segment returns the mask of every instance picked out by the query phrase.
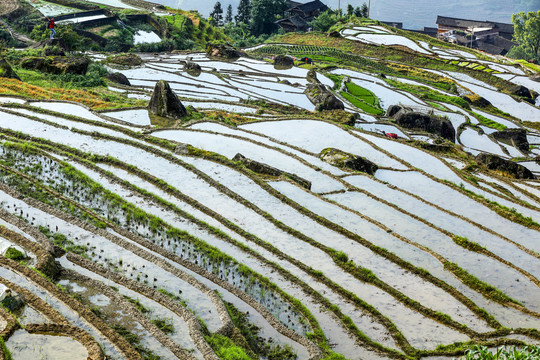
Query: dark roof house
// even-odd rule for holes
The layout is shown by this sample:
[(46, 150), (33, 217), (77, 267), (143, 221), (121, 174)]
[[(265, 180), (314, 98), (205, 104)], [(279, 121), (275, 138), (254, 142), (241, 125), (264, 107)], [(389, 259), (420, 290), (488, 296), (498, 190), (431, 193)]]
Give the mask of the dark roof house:
[(275, 23), (288, 32), (293, 31), (305, 31), (308, 27), (307, 23), (312, 20), (322, 12), (329, 8), (319, 0), (315, 0), (310, 2), (302, 4), (293, 1), (289, 1), (288, 4), (292, 5), (284, 13), (284, 19), (279, 20)]
[(470, 46), (494, 55), (505, 55), (512, 47), (518, 45), (512, 41), (514, 30), (513, 24), (509, 24), (490, 21), (482, 21), (454, 18), (442, 16), (438, 16), (436, 22), (438, 26), (438, 33), (440, 38), (449, 38), (446, 34), (451, 34), (450, 38), (457, 43), (461, 45)]

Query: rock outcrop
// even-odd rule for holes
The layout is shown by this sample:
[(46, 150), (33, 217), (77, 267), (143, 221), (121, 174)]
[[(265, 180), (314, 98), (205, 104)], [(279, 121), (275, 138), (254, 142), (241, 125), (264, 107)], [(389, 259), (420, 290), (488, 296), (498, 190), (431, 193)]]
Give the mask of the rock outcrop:
[(206, 43), (206, 53), (208, 56), (224, 58), (225, 59), (236, 59), (242, 56), (242, 54), (232, 46), (230, 44), (226, 44)]
[(111, 73), (107, 74), (106, 78), (111, 81), (118, 84), (127, 86), (131, 86), (131, 84), (128, 79), (124, 74), (117, 72), (113, 73)]
[(444, 119), (413, 111), (409, 111), (406, 109), (402, 109), (394, 115), (394, 119), (397, 124), (405, 128), (423, 131), (436, 134), (443, 138), (447, 139), (455, 143), (456, 132), (450, 120)]
[(466, 95), (459, 96), (463, 99), (468, 103), (474, 106), (479, 107), (486, 107), (492, 104), (486, 99), (476, 94), (468, 94)]
[(491, 134), (496, 140), (505, 144), (511, 145), (515, 147), (525, 154), (529, 153), (529, 145), (526, 134), (526, 130), (522, 129), (506, 129), (501, 131), (497, 131)]
[(328, 33), (328, 37), (338, 38), (342, 36), (341, 35), (338, 31), (333, 30), (335, 31), (330, 31), (332, 32)]
[(201, 67), (198, 63), (191, 61), (186, 61), (186, 63), (184, 66), (184, 70), (189, 71), (202, 71)]
[(30, 48), (39, 49), (44, 49), (44, 55), (49, 56), (65, 56), (65, 51), (69, 51), (71, 50), (67, 43), (63, 39), (59, 38), (52, 39), (48, 39), (37, 42), (31, 45)]
[(74, 74), (85, 75), (91, 60), (83, 56), (55, 56), (53, 57), (28, 57), (23, 59), (20, 64), (22, 68), (30, 70), (37, 70), (43, 72), (55, 74), (64, 74), (69, 73)]
[(354, 171), (359, 171), (367, 173), (372, 175), (378, 170), (378, 166), (374, 163), (362, 157), (352, 154), (343, 151), (335, 148), (325, 148), (320, 153), (320, 159), (334, 166), (341, 168), (348, 168)]
[(520, 85), (518, 85), (510, 89), (510, 93), (513, 95), (514, 95), (527, 99), (532, 100), (532, 96), (530, 90), (524, 86)]
[(344, 110), (344, 106), (343, 102), (338, 99), (324, 84), (315, 83), (308, 84), (304, 93), (305, 93), (308, 98), (316, 107), (316, 111), (331, 110)]
[(5, 78), (10, 78), (18, 80), (20, 80), (20, 79), (11, 66), (5, 59), (1, 58), (0, 59), (0, 77)]
[(177, 96), (172, 90), (167, 82), (163, 80), (159, 80), (156, 84), (154, 88), (153, 94), (150, 100), (148, 107), (149, 112), (155, 115), (172, 119), (178, 119), (187, 115), (187, 111)]
[(117, 54), (119, 55), (110, 56), (105, 59), (105, 62), (108, 64), (117, 65), (123, 67), (132, 67), (141, 65), (143, 62), (141, 58), (138, 55), (134, 54)]
[(317, 73), (316, 72), (314, 69), (310, 69), (306, 75), (306, 79), (311, 83), (320, 83), (317, 77)]
[(292, 57), (284, 55), (277, 55), (274, 59), (274, 64), (275, 66), (284, 67), (292, 67), (294, 64), (294, 60)]
[(492, 154), (482, 153), (476, 156), (476, 160), (480, 163), (486, 165), (488, 169), (504, 173), (517, 179), (536, 179), (532, 172), (521, 164), (504, 159)]
[(388, 117), (393, 118), (397, 113), (403, 109), (405, 109), (400, 105), (391, 105), (388, 109), (386, 115)]
[(263, 163), (250, 159), (239, 153), (237, 153), (232, 160), (235, 161), (240, 161), (247, 168), (254, 172), (261, 174), (278, 177), (283, 175), (289, 178), (299, 184), (304, 188), (311, 189), (311, 182), (296, 175), (291, 173), (286, 172), (271, 166), (267, 164)]

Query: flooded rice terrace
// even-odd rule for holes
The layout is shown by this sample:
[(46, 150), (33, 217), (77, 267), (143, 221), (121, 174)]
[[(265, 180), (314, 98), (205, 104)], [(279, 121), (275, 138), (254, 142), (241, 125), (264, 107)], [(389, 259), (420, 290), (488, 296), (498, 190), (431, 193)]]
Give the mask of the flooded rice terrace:
[[(540, 108), (502, 92), (486, 82), (456, 71), (425, 72), (456, 85), (446, 89), (428, 84), (422, 78), (384, 77), (365, 69), (334, 68), (329, 71), (317, 70), (316, 78), (344, 103), (344, 110), (325, 117), (305, 93), (314, 76), (304, 67), (277, 68), (260, 57), (266, 51), (263, 45), (234, 61), (223, 61), (200, 54), (140, 54), (143, 65), (120, 70), (131, 82), (131, 88), (110, 84), (111, 90), (149, 100), (157, 80), (165, 79), (193, 116), (189, 121), (162, 121), (142, 107), (95, 111), (79, 103), (0, 97), (0, 274), (2, 333), (13, 359), (227, 359), (234, 351), (256, 359), (321, 359), (336, 353), (347, 359), (447, 359), (464, 354), (463, 344), (483, 343), (491, 347), (540, 343), (540, 183), (535, 178), (540, 170), (534, 150), (540, 142), (540, 133), (528, 124), (540, 120)], [(458, 62), (468, 59), (496, 72), (499, 79), (531, 86), (524, 70), (483, 59), (462, 50), (440, 48), (392, 33), (385, 27), (364, 25), (342, 30), (345, 39), (369, 45), (401, 46), (418, 54)], [(444, 119), (456, 131), (451, 139), (405, 125), (382, 114), (397, 105)], [(527, 178), (513, 178), (507, 170), (490, 170), (478, 160), (477, 154), (489, 154), (522, 167), (533, 175)], [(494, 108), (465, 107), (444, 99), (453, 96), (456, 87), (487, 99)], [(492, 123), (523, 132), (528, 147), (499, 136)], [(361, 89), (371, 100), (352, 101), (345, 89)], [(440, 97), (428, 100), (412, 90), (421, 86)], [(198, 75), (183, 69), (188, 60), (201, 66)]]

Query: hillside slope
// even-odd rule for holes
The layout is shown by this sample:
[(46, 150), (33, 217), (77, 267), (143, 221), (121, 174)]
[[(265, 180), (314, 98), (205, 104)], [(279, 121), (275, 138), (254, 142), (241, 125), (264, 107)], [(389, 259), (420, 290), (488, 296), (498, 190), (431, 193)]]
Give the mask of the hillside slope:
[[(539, 76), (532, 68), (370, 22), (344, 25), (330, 33), (288, 34), (242, 52), (241, 58), (211, 57), (204, 53), (141, 53), (139, 61), (119, 67), (108, 54), (88, 53), (96, 77), (102, 67), (125, 76), (130, 86), (107, 81), (90, 87), (58, 88), (63, 78), (23, 68), (15, 53), (7, 56), (23, 81), (0, 78), (0, 243), (6, 250), (0, 258), (0, 282), (21, 296), (9, 296), (0, 312), (5, 324), (2, 338), (12, 355), (60, 357), (58, 347), (37, 345), (63, 341), (62, 349), (75, 359), (207, 359), (453, 359), (475, 345), (490, 347), (540, 344), (540, 131)], [(165, 79), (186, 108), (187, 115), (179, 120), (151, 114), (146, 107), (158, 80)], [(207, 50), (216, 55), (240, 53), (216, 43)]]

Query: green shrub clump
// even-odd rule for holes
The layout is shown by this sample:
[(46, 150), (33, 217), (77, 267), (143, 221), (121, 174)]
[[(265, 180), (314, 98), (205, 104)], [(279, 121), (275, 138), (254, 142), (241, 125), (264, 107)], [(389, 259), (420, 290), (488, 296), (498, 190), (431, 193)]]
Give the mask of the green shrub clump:
[(540, 359), (540, 347), (534, 345), (530, 346), (519, 347), (513, 346), (509, 348), (502, 347), (498, 348), (495, 352), (491, 352), (486, 346), (482, 346), (476, 345), (475, 347), (466, 351), (466, 355), (460, 359), (465, 360), (536, 360)]
[(6, 258), (18, 261), (25, 259), (26, 257), (22, 252), (17, 249), (13, 247), (9, 247), (5, 254), (5, 256)]

